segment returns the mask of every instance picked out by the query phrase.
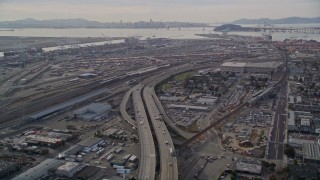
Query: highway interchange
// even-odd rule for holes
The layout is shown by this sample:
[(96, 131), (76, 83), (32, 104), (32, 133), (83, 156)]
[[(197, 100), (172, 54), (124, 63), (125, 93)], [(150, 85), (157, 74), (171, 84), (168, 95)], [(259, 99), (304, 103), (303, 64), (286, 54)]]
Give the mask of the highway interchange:
[[(175, 149), (170, 134), (164, 121), (163, 122), (163, 117), (167, 118), (166, 121), (170, 127), (177, 131), (176, 132), (184, 137), (189, 138), (194, 134), (185, 132), (177, 128), (171, 121), (165, 113), (160, 101), (157, 97), (154, 90), (156, 84), (176, 73), (186, 71), (195, 68), (187, 64), (165, 70), (166, 74), (158, 74), (150, 77), (139, 83), (141, 84), (135, 86), (126, 93), (120, 105), (120, 111), (124, 119), (131, 125), (137, 124), (138, 128), (138, 132), (140, 140), (141, 154), (140, 164), (139, 179), (154, 179), (154, 168), (157, 162), (154, 161), (154, 155), (150, 156), (150, 151), (152, 152), (155, 146), (159, 148), (160, 179), (166, 180), (169, 179), (178, 179), (178, 164), (177, 159), (174, 155)], [(136, 121), (131, 118), (126, 111), (126, 107), (131, 93), (132, 96)], [(151, 127), (152, 125), (155, 135), (156, 141), (154, 141), (151, 134)], [(149, 125), (148, 119), (144, 114), (148, 113), (151, 122)], [(145, 108), (142, 101), (142, 97), (145, 103)], [(143, 92), (143, 96), (141, 96), (141, 91)], [(144, 172), (146, 171), (153, 171), (151, 172)], [(144, 110), (147, 109), (147, 112)]]

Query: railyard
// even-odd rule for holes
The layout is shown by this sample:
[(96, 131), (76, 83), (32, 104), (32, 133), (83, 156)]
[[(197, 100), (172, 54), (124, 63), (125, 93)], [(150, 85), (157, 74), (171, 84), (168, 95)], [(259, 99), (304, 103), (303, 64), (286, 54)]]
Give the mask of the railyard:
[[(257, 162), (240, 158), (256, 158), (260, 161), (268, 159), (283, 160), (284, 143), (288, 136), (285, 132), (286, 96), (288, 60), (279, 47), (287, 45), (280, 43), (274, 45), (263, 39), (256, 37), (233, 36), (229, 38), (190, 40), (175, 40), (162, 38), (149, 40), (141, 40), (129, 38), (120, 43), (43, 52), (15, 54), (1, 58), (0, 101), (1, 152), (15, 154), (34, 159), (32, 165), (37, 165), (45, 159), (57, 159), (62, 163), (52, 167), (57, 170), (52, 174), (44, 172), (43, 176), (78, 176), (92, 168), (103, 177), (109, 178), (120, 176), (123, 169), (128, 169), (128, 176), (140, 179), (192, 179), (223, 176), (224, 172), (241, 171), (241, 167), (249, 164), (258, 166)], [(292, 93), (315, 93), (303, 91), (295, 81), (302, 83), (307, 82), (295, 64), (290, 63), (289, 68), (300, 74), (292, 77), (289, 86)], [(5, 173), (7, 178), (22, 178), (27, 174), (17, 175), (22, 172), (17, 170)], [(305, 107), (298, 102), (291, 107), (300, 109)], [(293, 127), (293, 132), (306, 130)], [(257, 176), (264, 177), (265, 172), (258, 172)], [(311, 64), (308, 68), (318, 68), (318, 65)], [(79, 172), (70, 173), (81, 165)], [(306, 74), (307, 80), (314, 78)], [(313, 105), (303, 98), (304, 102)], [(73, 165), (75, 169), (67, 169)], [(194, 166), (198, 168), (190, 170)]]

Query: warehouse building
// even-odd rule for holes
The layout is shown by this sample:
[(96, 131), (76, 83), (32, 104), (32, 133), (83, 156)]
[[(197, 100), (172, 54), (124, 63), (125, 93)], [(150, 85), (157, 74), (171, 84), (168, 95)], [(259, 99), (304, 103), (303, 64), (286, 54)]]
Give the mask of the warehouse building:
[(42, 145), (49, 146), (58, 146), (62, 145), (62, 140), (58, 138), (44, 137), (45, 136), (35, 135), (28, 135), (26, 138), (27, 143), (30, 142), (31, 142)]
[(104, 140), (101, 138), (88, 138), (86, 139), (85, 139), (79, 142), (78, 145), (82, 146), (85, 149), (82, 151), (86, 152), (90, 152), (93, 149), (99, 146), (100, 145), (104, 144)]
[(320, 147), (319, 143), (304, 143), (303, 146), (303, 159), (304, 163), (316, 164), (320, 164)]
[(316, 141), (303, 139), (294, 138), (289, 136), (288, 140), (288, 144), (292, 147), (297, 148), (302, 148), (303, 146), (303, 144), (310, 143), (308, 144), (312, 144), (316, 143)]
[(109, 90), (108, 88), (104, 88), (87, 94), (78, 98), (75, 98), (64, 102), (64, 103), (57, 105), (54, 106), (48, 109), (34, 114), (29, 117), (26, 121), (26, 123), (30, 122), (41, 121), (51, 117), (58, 113), (66, 111), (73, 106), (83, 102), (96, 96), (109, 92)]
[(314, 124), (314, 129), (315, 133), (320, 134), (320, 118), (315, 118), (313, 122)]
[(220, 66), (220, 70), (224, 72), (228, 72), (243, 73), (245, 72), (245, 69), (246, 63), (232, 62), (226, 62), (221, 65)]
[(75, 162), (65, 162), (64, 164), (57, 168), (56, 172), (55, 173), (60, 176), (66, 176), (70, 178), (74, 176), (77, 172), (81, 171), (85, 166), (84, 164), (80, 164)]
[(197, 99), (197, 103), (206, 105), (210, 105), (210, 106), (214, 105), (218, 98), (217, 97), (209, 96), (204, 96), (202, 97), (201, 97)]
[(224, 72), (228, 72), (243, 73), (247, 72), (248, 73), (255, 73), (270, 74), (270, 73), (279, 71), (280, 68), (282, 64), (281, 62), (272, 62), (256, 63), (252, 63), (234, 62), (226, 62), (221, 65), (220, 66), (220, 70)]
[(288, 131), (294, 131), (296, 127), (295, 126), (295, 112), (293, 111), (289, 111), (288, 122)]
[(47, 159), (45, 160), (36, 166), (33, 167), (29, 169), (25, 172), (14, 178), (12, 179), (15, 180), (30, 180), (41, 179), (45, 179), (49, 176), (49, 172), (47, 171), (55, 169), (60, 166), (64, 163), (64, 161), (53, 159)]
[(100, 103), (93, 103), (89, 105), (77, 110), (73, 112), (77, 117), (78, 118), (84, 120), (90, 121), (95, 120), (101, 120), (107, 117), (109, 113), (111, 110), (111, 106), (110, 104)]
[(269, 74), (273, 72), (277, 72), (280, 68), (282, 64), (283, 63), (277, 62), (265, 62), (263, 63), (247, 63), (245, 67), (245, 72), (250, 73), (256, 73)]
[(210, 111), (211, 108), (207, 106), (203, 107), (205, 106), (197, 106), (181, 105), (175, 104), (171, 104), (170, 103), (169, 108), (180, 109), (189, 110), (204, 111)]
[(251, 159), (253, 160), (243, 159), (241, 160), (239, 160), (236, 165), (236, 171), (241, 173), (245, 173), (259, 175), (261, 174), (261, 168), (262, 170), (261, 162), (257, 160)]

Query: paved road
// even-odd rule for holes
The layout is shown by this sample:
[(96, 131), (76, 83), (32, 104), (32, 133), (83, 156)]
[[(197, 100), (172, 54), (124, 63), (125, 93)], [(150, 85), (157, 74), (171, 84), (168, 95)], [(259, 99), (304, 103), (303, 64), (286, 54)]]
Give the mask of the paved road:
[(142, 87), (138, 85), (134, 88), (132, 93), (134, 105), (135, 119), (136, 117), (137, 122), (139, 138), (141, 155), (140, 159), (140, 163), (138, 179), (147, 180), (151, 180), (155, 179), (156, 161), (156, 155), (154, 142), (145, 109), (143, 103), (142, 99), (141, 94)]
[(159, 148), (160, 156), (160, 179), (163, 180), (177, 180), (178, 178), (178, 167), (177, 158), (172, 154), (174, 151), (174, 145), (168, 130), (167, 129), (166, 125), (160, 117), (159, 115), (160, 113), (154, 100), (152, 95), (152, 91), (153, 87), (147, 86), (146, 86), (143, 91), (143, 96), (149, 115), (151, 121), (156, 135)]
[(275, 159), (282, 160), (283, 158), (284, 149), (284, 145), (283, 145), (285, 137), (286, 117), (287, 112), (286, 111), (286, 104), (287, 80), (287, 76), (281, 83), (281, 89), (279, 93), (279, 97), (277, 100), (277, 105), (274, 117), (274, 121), (273, 128), (271, 132), (271, 136), (269, 144), (268, 154), (268, 158), (271, 159)]
[(136, 123), (128, 114), (126, 110), (128, 99), (129, 101), (129, 98), (131, 95), (133, 91), (133, 89), (135, 89), (135, 87), (131, 89), (127, 92), (123, 98), (123, 99), (120, 105), (120, 112), (123, 118), (132, 126), (136, 128), (137, 128), (137, 124)]

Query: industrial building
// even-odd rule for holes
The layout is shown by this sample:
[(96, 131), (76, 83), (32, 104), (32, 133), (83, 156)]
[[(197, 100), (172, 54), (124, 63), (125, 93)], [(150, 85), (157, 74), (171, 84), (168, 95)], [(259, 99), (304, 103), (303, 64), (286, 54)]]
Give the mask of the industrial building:
[(303, 159), (304, 163), (316, 164), (320, 164), (320, 147), (319, 143), (304, 143), (303, 146)]
[(61, 153), (59, 153), (59, 157), (66, 157), (72, 155), (76, 155), (84, 149), (84, 147), (79, 145), (74, 145), (76, 146), (73, 146), (66, 150)]
[(315, 118), (313, 122), (314, 128), (315, 133), (320, 134), (320, 118)]
[(190, 110), (203, 111), (209, 111), (211, 108), (207, 106), (203, 107), (205, 106), (196, 106), (182, 105), (174, 104), (170, 104), (169, 107), (170, 108), (182, 109), (186, 110)]
[(210, 106), (214, 105), (214, 104), (218, 99), (217, 97), (209, 96), (205, 96), (201, 97), (197, 99), (197, 103), (206, 105), (210, 105)]
[(220, 66), (220, 70), (226, 72), (244, 73), (245, 71), (245, 67), (247, 63), (233, 62), (226, 62), (221, 65)]
[(99, 95), (100, 95), (110, 91), (109, 90), (108, 88), (105, 88), (98, 90), (81, 97), (69, 100), (63, 103), (52, 107), (48, 109), (37, 113), (30, 116), (26, 121), (26, 122), (41, 121), (51, 117), (52, 116), (57, 113), (66, 111), (70, 107), (82, 102)]
[(79, 77), (80, 78), (92, 78), (97, 76), (97, 74), (91, 73), (82, 73), (84, 74), (80, 74)]
[(27, 143), (29, 142), (33, 142), (33, 143), (42, 145), (51, 146), (58, 146), (62, 144), (62, 140), (61, 139), (48, 137), (37, 135), (28, 135), (26, 138)]
[(85, 166), (84, 164), (80, 164), (75, 162), (65, 162), (64, 164), (58, 167), (55, 173), (60, 176), (66, 176), (71, 178), (72, 177), (78, 172), (82, 170)]
[(295, 129), (295, 112), (293, 111), (289, 111), (288, 122), (288, 131), (294, 131)]
[(261, 173), (262, 166), (260, 161), (252, 159), (253, 160), (242, 159), (244, 160), (239, 160), (236, 164), (236, 171), (242, 173), (247, 173), (251, 174), (260, 175)]
[(111, 105), (110, 104), (98, 103), (93, 103), (80, 109), (76, 110), (72, 113), (77, 116), (77, 118), (84, 120), (90, 121), (95, 120), (101, 120), (107, 117), (111, 109)]
[(47, 171), (54, 169), (55, 169), (60, 166), (64, 163), (64, 161), (53, 159), (47, 159), (45, 160), (36, 166), (33, 167), (29, 169), (25, 172), (14, 178), (12, 179), (15, 180), (29, 180), (42, 179), (46, 179), (47, 176), (48, 178), (49, 172)]
[(234, 62), (226, 62), (221, 65), (220, 66), (220, 70), (224, 72), (246, 73), (256, 73), (269, 74), (273, 72), (277, 72), (281, 66), (283, 64), (280, 62), (272, 62), (256, 63), (252, 63)]
[(301, 148), (304, 146), (302, 145), (306, 143), (313, 144), (317, 142), (312, 140), (300, 139), (294, 138), (289, 136), (288, 140), (288, 144), (292, 147), (297, 148)]
[(101, 138), (89, 138), (85, 139), (79, 142), (78, 145), (82, 146), (85, 149), (82, 151), (86, 152), (90, 152), (93, 148), (95, 148), (104, 143), (104, 140)]

